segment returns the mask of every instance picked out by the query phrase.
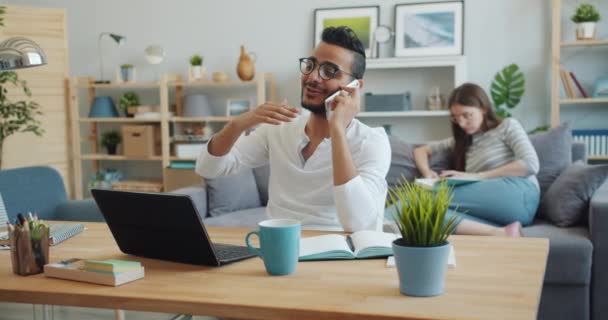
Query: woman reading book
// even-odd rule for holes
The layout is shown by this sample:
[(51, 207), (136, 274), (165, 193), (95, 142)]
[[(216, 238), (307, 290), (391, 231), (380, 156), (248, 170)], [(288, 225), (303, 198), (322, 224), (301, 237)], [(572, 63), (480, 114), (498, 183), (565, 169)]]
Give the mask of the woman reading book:
[[(540, 190), (536, 175), (539, 169), (538, 157), (526, 133), (518, 121), (512, 118), (499, 119), (494, 112), (488, 97), (482, 88), (472, 83), (466, 83), (457, 88), (451, 93), (448, 104), (451, 115), (453, 136), (415, 149), (414, 154), (416, 165), (424, 178), (445, 178), (480, 179), (480, 182), (454, 187), (454, 196), (449, 214), (457, 214), (463, 217), (456, 230), (457, 234), (521, 236), (521, 226), (531, 224), (539, 203)], [(453, 169), (435, 173), (429, 166), (429, 158), (440, 151), (450, 151)]]

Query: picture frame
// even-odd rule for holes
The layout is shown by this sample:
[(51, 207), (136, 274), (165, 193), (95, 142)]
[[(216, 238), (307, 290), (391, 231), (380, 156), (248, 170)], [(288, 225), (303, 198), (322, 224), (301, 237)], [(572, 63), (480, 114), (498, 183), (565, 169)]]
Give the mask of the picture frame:
[(422, 3), (400, 4), (395, 6), (395, 57), (426, 56), (459, 55), (463, 54), (464, 5), (463, 1), (450, 1), (448, 2), (436, 2)]
[(314, 10), (314, 20), (313, 47), (315, 47), (321, 40), (323, 30), (327, 27), (347, 26), (353, 30), (364, 45), (366, 57), (371, 59), (371, 54), (372, 44), (374, 40), (373, 35), (379, 24), (379, 6), (362, 6), (358, 7), (319, 8)]
[(230, 99), (227, 99), (226, 116), (230, 117), (233, 116), (237, 116), (246, 112), (250, 111), (251, 109), (252, 104), (250, 99), (234, 98)]

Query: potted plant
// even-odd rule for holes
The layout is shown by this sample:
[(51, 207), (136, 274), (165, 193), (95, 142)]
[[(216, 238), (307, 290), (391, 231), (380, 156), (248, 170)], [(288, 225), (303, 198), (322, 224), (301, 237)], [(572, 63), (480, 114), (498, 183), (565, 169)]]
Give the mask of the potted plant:
[(591, 40), (595, 39), (596, 33), (596, 24), (600, 19), (600, 15), (596, 8), (592, 4), (584, 3), (579, 5), (575, 13), (571, 18), (572, 21), (577, 24), (576, 30), (576, 34), (577, 40)]
[(459, 221), (456, 215), (446, 220), (446, 214), (453, 197), (451, 188), (445, 183), (439, 183), (437, 188), (430, 190), (414, 183), (404, 181), (389, 191), (389, 204), (392, 205), (394, 219), (402, 236), (393, 242), (392, 246), (399, 278), (401, 294), (415, 296), (433, 296), (443, 294), (445, 276), (450, 248), (448, 237), (454, 232)]
[(134, 66), (131, 64), (122, 64), (120, 67), (121, 74), (121, 78), (123, 82), (129, 82), (134, 81)]
[(203, 57), (197, 54), (194, 54), (190, 59), (190, 79), (193, 80), (199, 80), (203, 79), (205, 75), (205, 71), (202, 65), (203, 63)]
[(133, 113), (129, 112), (129, 107), (135, 106), (139, 106), (140, 104), (139, 97), (136, 93), (132, 91), (128, 91), (123, 94), (120, 98), (119, 102), (120, 106), (124, 113), (127, 117), (133, 117)]
[(102, 134), (101, 145), (107, 149), (108, 154), (113, 155), (115, 155), (117, 150), (117, 146), (121, 141), (121, 136), (119, 132), (114, 130), (110, 130), (112, 131), (107, 131)]

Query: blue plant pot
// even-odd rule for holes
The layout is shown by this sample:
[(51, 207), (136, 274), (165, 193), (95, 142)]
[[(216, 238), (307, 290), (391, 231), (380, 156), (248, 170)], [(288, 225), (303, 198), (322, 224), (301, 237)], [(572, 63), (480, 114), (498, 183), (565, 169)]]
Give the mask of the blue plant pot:
[(117, 117), (119, 116), (118, 112), (112, 99), (110, 96), (96, 96), (90, 109), (89, 117), (94, 118), (98, 118)]
[(445, 245), (433, 247), (411, 247), (400, 245), (399, 243), (401, 239), (397, 239), (392, 244), (393, 251), (400, 284), (400, 292), (406, 295), (422, 297), (435, 296), (442, 294), (444, 291), (445, 275), (447, 270), (447, 263), (451, 244), (447, 243)]
[(133, 78), (134, 68), (122, 68), (121, 66), (121, 74), (122, 80), (126, 82), (131, 81), (132, 81)]

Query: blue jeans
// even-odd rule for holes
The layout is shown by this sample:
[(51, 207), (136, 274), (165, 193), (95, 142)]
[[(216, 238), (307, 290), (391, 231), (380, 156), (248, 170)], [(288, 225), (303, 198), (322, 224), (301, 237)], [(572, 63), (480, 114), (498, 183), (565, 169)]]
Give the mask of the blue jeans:
[[(455, 215), (466, 219), (494, 226), (503, 226), (516, 221), (520, 222), (525, 226), (532, 223), (540, 201), (540, 193), (535, 184), (526, 178), (518, 177), (502, 177), (504, 178), (490, 179), (455, 187), (453, 191), (454, 197), (446, 215), (446, 220)], [(392, 206), (385, 209), (385, 217), (392, 221), (395, 210)]]
[(501, 178), (485, 180), (475, 183), (459, 186), (454, 188), (454, 196), (451, 204), (446, 219), (454, 215), (458, 215), (463, 218), (495, 226), (503, 226), (513, 222), (518, 221), (525, 226), (531, 224), (533, 220), (539, 204), (540, 197), (540, 193), (535, 184), (526, 178), (518, 177), (505, 177)]

